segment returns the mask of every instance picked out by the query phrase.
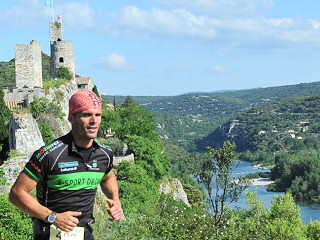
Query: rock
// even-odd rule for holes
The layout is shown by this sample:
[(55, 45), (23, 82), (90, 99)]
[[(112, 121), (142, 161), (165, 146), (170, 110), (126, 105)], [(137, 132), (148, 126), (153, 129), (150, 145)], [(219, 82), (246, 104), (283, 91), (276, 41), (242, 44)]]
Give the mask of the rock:
[(174, 200), (179, 200), (183, 202), (188, 206), (190, 207), (190, 204), (188, 200), (187, 195), (185, 192), (181, 183), (178, 178), (169, 178), (162, 182), (159, 187), (159, 191), (167, 195), (168, 195), (172, 196)]
[(120, 157), (114, 157), (114, 166), (117, 166), (120, 162), (124, 161), (128, 161), (129, 162), (134, 163), (134, 155), (132, 152), (131, 154), (126, 156)]
[(25, 156), (18, 156), (7, 160), (1, 167), (3, 169), (4, 173), (4, 177), (9, 185), (13, 185), (20, 172), (24, 169), (23, 168), (28, 160), (29, 160), (29, 157)]
[(64, 119), (68, 119), (69, 104), (69, 100), (72, 95), (79, 90), (77, 85), (73, 82), (69, 82), (68, 84), (62, 85), (57, 88), (49, 88), (49, 90), (46, 94), (46, 98), (53, 102), (54, 102), (60, 105), (62, 109), (62, 112), (66, 113)]
[(10, 119), (9, 128), (9, 145), (10, 149), (15, 149), (17, 154), (24, 154), (28, 156), (32, 154), (37, 149), (44, 145), (44, 142), (36, 121), (31, 114), (26, 113), (22, 114), (12, 114)]

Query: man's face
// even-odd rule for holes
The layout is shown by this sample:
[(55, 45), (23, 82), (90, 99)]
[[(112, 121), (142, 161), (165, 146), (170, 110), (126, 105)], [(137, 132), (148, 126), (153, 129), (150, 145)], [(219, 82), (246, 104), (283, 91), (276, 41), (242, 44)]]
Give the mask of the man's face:
[(76, 137), (79, 141), (83, 140), (85, 141), (93, 139), (97, 137), (98, 130), (101, 122), (102, 111), (98, 109), (91, 108), (71, 115), (69, 116), (69, 120), (72, 126), (72, 132), (75, 138)]

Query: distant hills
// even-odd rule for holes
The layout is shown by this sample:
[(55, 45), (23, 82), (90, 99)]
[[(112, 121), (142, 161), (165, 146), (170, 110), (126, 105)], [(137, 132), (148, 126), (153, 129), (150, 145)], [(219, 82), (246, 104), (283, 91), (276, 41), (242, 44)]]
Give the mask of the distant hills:
[(234, 141), (237, 145), (239, 152), (243, 152), (248, 150), (252, 152), (258, 151), (267, 152), (294, 152), (303, 148), (314, 147), (320, 143), (320, 95), (314, 95), (310, 96), (299, 96), (273, 101), (263, 105), (253, 107), (243, 112), (234, 115), (231, 119), (204, 138), (197, 141), (198, 148), (204, 150), (206, 146), (220, 146), (224, 140)]
[[(289, 98), (308, 96), (320, 94), (320, 82), (314, 82), (310, 83), (304, 83), (293, 85), (274, 87), (215, 93), (194, 93), (175, 96), (133, 96), (133, 99), (149, 110), (155, 113), (158, 124), (158, 132), (163, 138), (171, 141), (189, 151), (202, 151), (207, 144), (212, 143), (210, 139), (219, 126), (230, 123), (230, 121), (237, 118), (236, 114), (249, 114), (251, 108), (278, 102), (282, 104), (281, 100)], [(116, 103), (121, 104), (124, 100), (126, 96), (105, 96), (106, 99), (114, 99)], [(239, 145), (238, 150), (255, 149), (251, 146), (244, 147), (242, 143), (238, 143)], [(300, 105), (297, 98), (294, 104)], [(302, 105), (305, 98), (300, 98)], [(290, 98), (289, 102), (295, 100)], [(258, 118), (259, 114), (254, 116)]]

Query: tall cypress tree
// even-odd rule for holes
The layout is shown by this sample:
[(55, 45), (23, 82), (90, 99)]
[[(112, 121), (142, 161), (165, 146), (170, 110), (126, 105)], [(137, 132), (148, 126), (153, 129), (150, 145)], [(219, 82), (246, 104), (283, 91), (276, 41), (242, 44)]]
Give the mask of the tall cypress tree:
[[(1, 108), (0, 115), (0, 123), (1, 121), (0, 128), (0, 151), (2, 154), (0, 155), (3, 155), (3, 151), (6, 151), (6, 149), (3, 149), (3, 146), (7, 146), (8, 145), (9, 129), (10, 113), (10, 111), (6, 105), (3, 99), (4, 95), (4, 93), (2, 89), (0, 89), (0, 110)], [(0, 164), (2, 163), (0, 159)], [(1, 157), (2, 159), (2, 156)]]

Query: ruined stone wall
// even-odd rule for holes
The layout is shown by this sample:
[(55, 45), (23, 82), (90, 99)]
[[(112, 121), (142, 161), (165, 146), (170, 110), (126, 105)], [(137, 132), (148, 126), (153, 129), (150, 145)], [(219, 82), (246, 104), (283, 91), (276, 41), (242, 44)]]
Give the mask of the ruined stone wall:
[(32, 87), (36, 86), (42, 88), (42, 66), (41, 49), (41, 45), (39, 41), (32, 40), (29, 45), (20, 44), (16, 44), (15, 49), (15, 65), (16, 83), (16, 87), (20, 88), (27, 87)]

